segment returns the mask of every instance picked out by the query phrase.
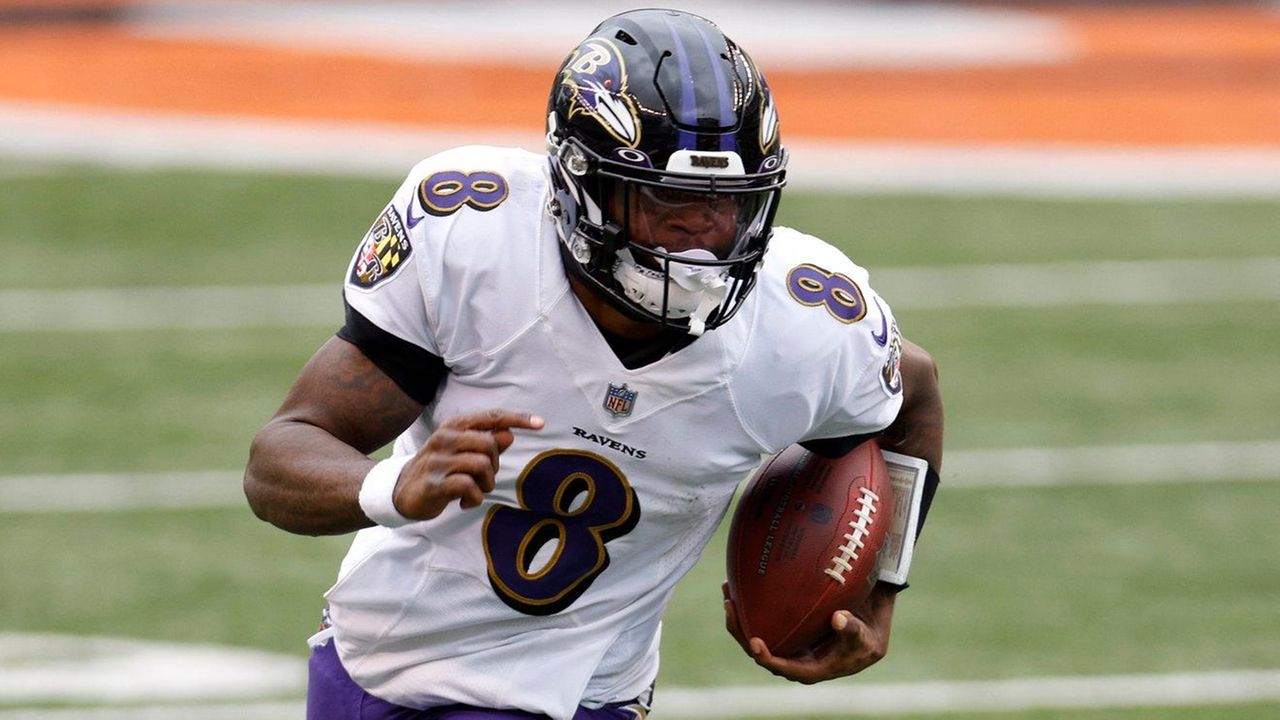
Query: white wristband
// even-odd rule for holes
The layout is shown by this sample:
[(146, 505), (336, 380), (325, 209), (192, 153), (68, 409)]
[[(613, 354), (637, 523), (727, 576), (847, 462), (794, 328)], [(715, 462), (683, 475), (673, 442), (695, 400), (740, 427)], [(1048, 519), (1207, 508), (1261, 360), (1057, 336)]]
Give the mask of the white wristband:
[(366, 516), (378, 525), (391, 528), (403, 526), (415, 521), (400, 514), (393, 502), (394, 491), (402, 469), (415, 456), (408, 455), (393, 457), (380, 461), (369, 471), (364, 480), (358, 496), (359, 503)]

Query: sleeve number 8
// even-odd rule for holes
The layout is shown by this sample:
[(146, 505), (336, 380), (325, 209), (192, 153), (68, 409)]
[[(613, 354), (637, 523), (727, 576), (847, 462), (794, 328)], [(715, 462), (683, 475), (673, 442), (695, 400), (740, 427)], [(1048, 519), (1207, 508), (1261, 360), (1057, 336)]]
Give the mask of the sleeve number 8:
[(509, 190), (506, 180), (499, 174), (486, 171), (467, 173), (456, 171), (441, 171), (428, 176), (418, 185), (418, 196), (424, 209), (429, 213), (436, 216), (450, 215), (465, 206), (481, 211), (493, 210), (507, 198)]
[(843, 323), (850, 324), (860, 320), (865, 316), (867, 308), (863, 294), (855, 282), (844, 274), (829, 272), (812, 264), (800, 264), (789, 272), (787, 279), (788, 290), (797, 301), (806, 306), (822, 306), (836, 319)]

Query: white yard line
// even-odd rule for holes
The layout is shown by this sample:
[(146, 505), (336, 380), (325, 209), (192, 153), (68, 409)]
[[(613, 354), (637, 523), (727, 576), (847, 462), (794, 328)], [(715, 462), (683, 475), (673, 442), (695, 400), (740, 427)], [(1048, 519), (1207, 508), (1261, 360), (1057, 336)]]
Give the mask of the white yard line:
[(246, 507), (241, 485), (243, 473), (232, 471), (206, 471), (202, 472), (162, 472), (18, 475), (0, 476), (0, 511), (21, 512), (110, 512), (135, 510), (192, 509), (209, 508)]
[[(44, 634), (0, 633), (0, 720), (143, 719), (180, 717), (201, 720), (269, 720), (302, 717), (302, 703), (293, 699), (306, 692), (305, 661), (300, 655), (284, 655), (240, 648), (115, 638)], [(992, 712), (1114, 707), (1158, 707), (1280, 701), (1280, 670), (1244, 670), (1098, 676), (1038, 677), (972, 681), (928, 681), (869, 683), (847, 679), (810, 687), (786, 684), (766, 677), (758, 684), (739, 686), (658, 688), (655, 717), (689, 718), (788, 717), (795, 715), (871, 716), (919, 713)], [(50, 704), (85, 704), (79, 708), (40, 708)]]
[(233, 328), (331, 325), (336, 329), (343, 321), (342, 291), (339, 282), (323, 284), (222, 287), (89, 288), (52, 290), (0, 290), (0, 331), (112, 331), (193, 328)]
[[(180, 113), (82, 109), (71, 106), (0, 101), (0, 155), (42, 162), (93, 162), (128, 168), (183, 167), (357, 175), (398, 180), (421, 157), (455, 146), (475, 143), (516, 146), (536, 152), (544, 151), (541, 129), (476, 130), (459, 127), (427, 128), (365, 123), (222, 118)], [(988, 193), (1039, 196), (1133, 197), (1280, 197), (1280, 149), (1268, 146), (1135, 148), (1090, 145), (1006, 143), (1000, 144), (913, 144), (874, 142), (846, 142), (796, 137), (787, 140), (791, 158), (788, 180), (792, 187), (830, 191), (871, 192)]]
[(1280, 480), (1280, 441), (1214, 442), (1056, 448), (1026, 448), (958, 451), (948, 453), (943, 462), (948, 489), (995, 487), (1034, 487), (1180, 483), (1234, 480)]
[(1280, 151), (1270, 147), (1250, 148), (1181, 147), (1149, 148), (1055, 144), (1008, 143), (987, 145), (818, 142), (802, 138), (788, 143), (793, 158), (788, 167), (788, 184), (804, 189), (864, 193), (994, 194), (1011, 196), (1099, 198), (1274, 197), (1280, 194)]
[[(1025, 448), (951, 451), (947, 454), (945, 478), (948, 491), (994, 487), (1036, 487), (1280, 480), (1280, 441), (1166, 444), (1053, 448)], [(25, 475), (0, 476), (0, 512), (94, 512), (235, 507), (244, 505), (240, 471), (208, 471)]]
[[(1129, 305), (1280, 300), (1280, 256), (1237, 259), (1163, 260), (895, 268), (875, 270), (871, 283), (897, 309), (953, 309), (983, 307), (1039, 307), (1085, 305)], [(112, 331), (181, 328), (217, 328), (340, 325), (342, 321), (341, 290), (337, 283), (260, 286), (235, 286), (0, 290), (0, 331)]]
[(1280, 256), (1235, 259), (1109, 261), (910, 268), (873, 270), (870, 282), (897, 309), (924, 309), (986, 307), (1040, 307), (1082, 305), (1130, 305), (1280, 300)]
[[(131, 32), (149, 37), (215, 40), (407, 60), (449, 58), (454, 61), (513, 62), (553, 69), (582, 37), (584, 22), (636, 7), (634, 0), (594, 0), (585, 19), (583, 4), (569, 0), (507, 4), (501, 13), (476, 13), (473, 3), (462, 0), (434, 0), (431, 4), (327, 1), (323, 2), (259, 3), (167, 3), (144, 5), (129, 13)], [(1055, 17), (1008, 7), (966, 7), (941, 3), (877, 4), (816, 2), (744, 3), (731, 0), (682, 0), (681, 8), (714, 19), (765, 68), (912, 68), (1020, 65), (1058, 62), (1074, 56), (1077, 43)], [(361, 41), (376, 36), (381, 42)]]
[(55, 634), (0, 633), (0, 706), (54, 702), (104, 703), (108, 704), (204, 701), (293, 696), (306, 687), (306, 664), (302, 658), (246, 648), (108, 637), (89, 637)]

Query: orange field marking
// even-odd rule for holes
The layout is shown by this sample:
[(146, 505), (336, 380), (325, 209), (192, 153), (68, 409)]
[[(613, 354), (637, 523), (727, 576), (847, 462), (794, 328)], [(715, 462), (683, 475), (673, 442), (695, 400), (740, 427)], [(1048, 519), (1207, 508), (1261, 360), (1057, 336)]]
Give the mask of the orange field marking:
[(464, 125), (521, 126), (541, 122), (550, 84), (551, 70), (504, 68), (499, 72), (477, 65), (451, 65), (283, 49), (222, 42), (178, 42), (134, 37), (118, 29), (64, 28), (54, 30), (0, 31), (0, 89), (0, 98), (46, 101), (88, 106), (276, 118), (379, 121), (420, 125)]
[[(937, 143), (971, 142), (1084, 143), (1138, 145), (1280, 145), (1280, 14), (1256, 8), (1145, 8), (1129, 9), (1070, 9), (1054, 11), (1078, 51), (1072, 60), (1058, 64), (956, 69), (857, 69), (802, 71), (783, 68), (767, 73), (781, 105), (784, 131), (794, 137)], [(93, 107), (284, 119), (366, 121), (473, 129), (541, 126), (553, 68), (379, 58), (317, 50), (292, 50), (221, 41), (183, 42), (137, 37), (112, 26), (56, 25), (0, 28), (0, 98)]]

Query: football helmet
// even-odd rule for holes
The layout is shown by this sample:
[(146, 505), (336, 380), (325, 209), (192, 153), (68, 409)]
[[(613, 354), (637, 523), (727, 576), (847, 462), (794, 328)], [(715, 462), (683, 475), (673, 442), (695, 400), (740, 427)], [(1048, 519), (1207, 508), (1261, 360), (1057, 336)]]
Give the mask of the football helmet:
[(747, 54), (709, 20), (675, 10), (647, 9), (621, 13), (604, 21), (565, 58), (553, 85), (548, 108), (547, 136), (552, 192), (547, 209), (554, 219), (567, 269), (628, 317), (676, 327), (697, 336), (730, 320), (752, 288), (772, 232), (771, 227), (785, 179), (787, 153), (780, 143), (778, 118), (767, 83)]

